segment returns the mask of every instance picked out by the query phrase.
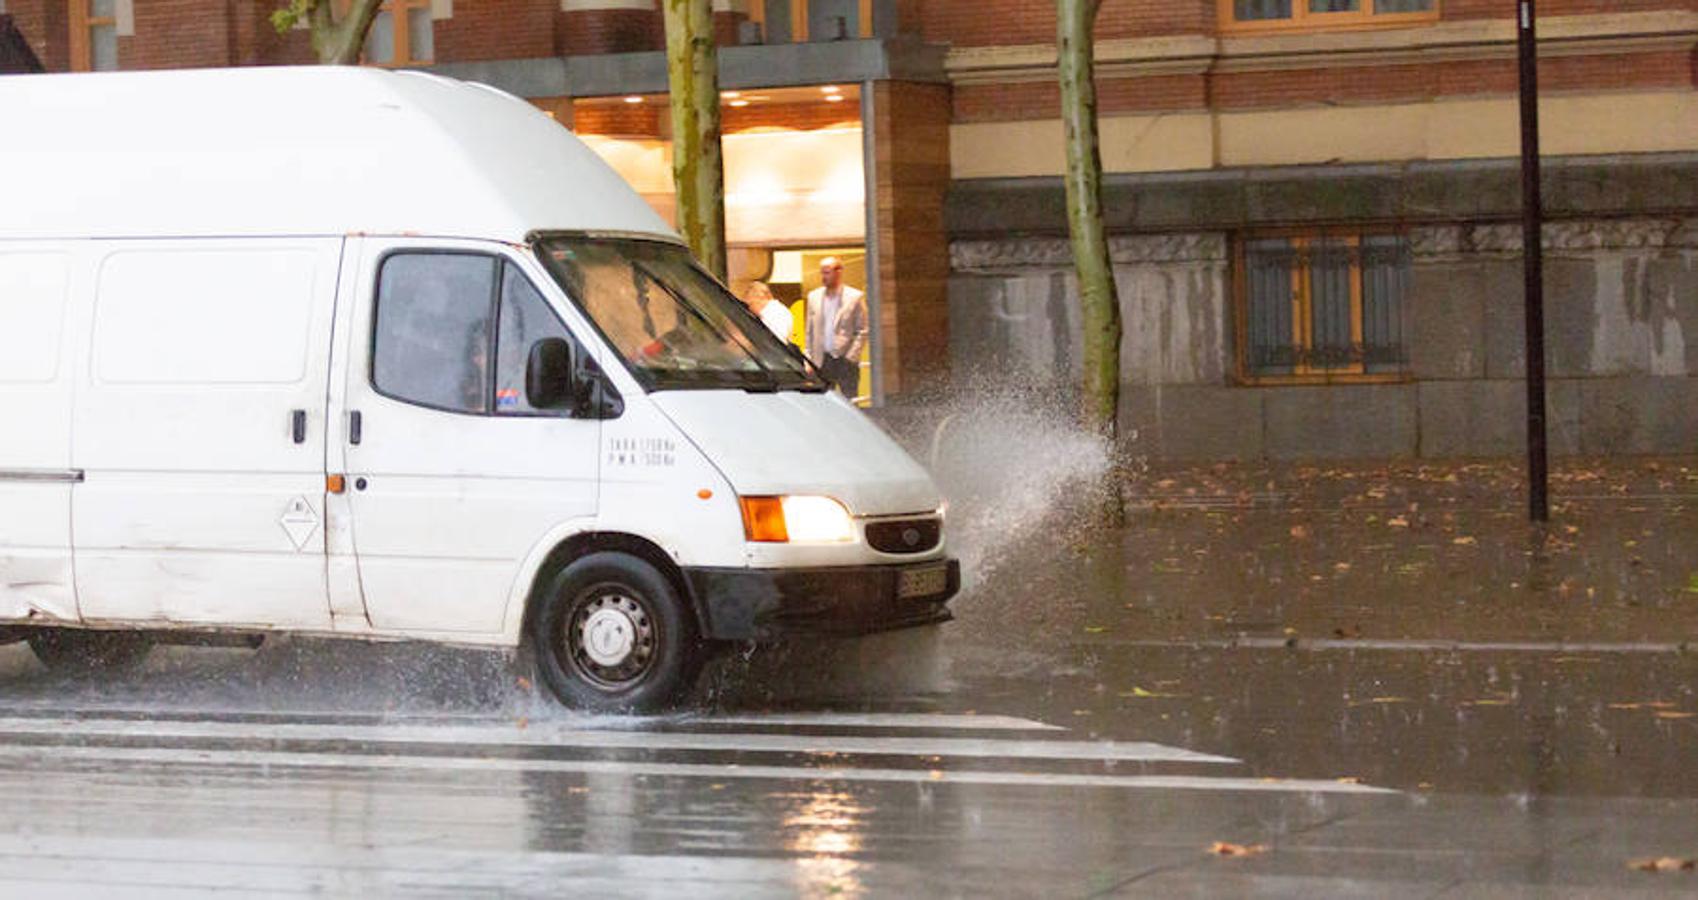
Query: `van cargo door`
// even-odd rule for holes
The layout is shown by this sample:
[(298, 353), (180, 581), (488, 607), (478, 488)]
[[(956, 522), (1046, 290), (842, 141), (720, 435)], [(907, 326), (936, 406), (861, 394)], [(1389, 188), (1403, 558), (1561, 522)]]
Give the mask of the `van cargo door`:
[(72, 573), (71, 534), (71, 492), (78, 475), (71, 465), (71, 367), (67, 361), (72, 254), (67, 248), (0, 244), (0, 431), (4, 435), (0, 442), (0, 620), (76, 619), (77, 615)]
[(329, 627), (324, 530), (326, 399), (332, 314), (342, 240), (289, 238), (100, 242), (95, 271), (95, 298), (78, 387), (72, 456), (84, 479), (73, 492), (77, 582), (84, 620), (194, 623), (314, 629)]

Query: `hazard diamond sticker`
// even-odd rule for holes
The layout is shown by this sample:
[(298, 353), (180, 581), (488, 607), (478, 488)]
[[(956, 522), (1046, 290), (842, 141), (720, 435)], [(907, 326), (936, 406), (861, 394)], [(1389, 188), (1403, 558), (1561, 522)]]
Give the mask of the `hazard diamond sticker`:
[(311, 503), (303, 497), (299, 496), (290, 500), (279, 522), (298, 552), (303, 550), (318, 528), (319, 518)]

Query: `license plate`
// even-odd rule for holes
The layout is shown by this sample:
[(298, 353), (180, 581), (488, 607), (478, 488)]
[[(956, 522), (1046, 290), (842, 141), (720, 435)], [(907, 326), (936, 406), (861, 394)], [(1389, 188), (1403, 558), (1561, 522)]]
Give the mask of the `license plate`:
[(902, 570), (899, 574), (898, 589), (898, 599), (932, 596), (944, 593), (948, 588), (948, 567), (946, 563), (932, 566), (916, 567)]

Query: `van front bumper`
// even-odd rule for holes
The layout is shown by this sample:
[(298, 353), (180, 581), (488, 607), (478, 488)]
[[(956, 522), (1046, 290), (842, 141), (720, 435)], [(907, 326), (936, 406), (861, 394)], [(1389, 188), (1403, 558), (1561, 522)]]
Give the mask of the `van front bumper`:
[[(686, 568), (684, 572), (694, 596), (706, 639), (735, 641), (766, 641), (799, 636), (851, 636), (944, 622), (953, 618), (945, 605), (960, 589), (960, 566), (955, 559), (915, 564), (787, 569)], [(932, 578), (937, 567), (943, 567), (942, 585), (914, 596), (903, 596), (903, 584), (918, 575)]]

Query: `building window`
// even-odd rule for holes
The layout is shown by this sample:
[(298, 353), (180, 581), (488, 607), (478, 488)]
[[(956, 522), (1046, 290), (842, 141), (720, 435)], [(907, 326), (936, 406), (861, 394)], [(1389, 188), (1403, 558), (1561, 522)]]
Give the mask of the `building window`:
[(118, 69), (119, 4), (122, 0), (72, 0), (70, 7), (70, 36), (71, 68), (75, 71), (109, 71)]
[(758, 25), (765, 44), (869, 38), (873, 36), (873, 0), (753, 0), (748, 7), (749, 20)]
[(1335, 28), (1366, 28), (1414, 24), (1438, 20), (1438, 0), (1221, 0), (1221, 22), (1231, 31), (1280, 30), (1321, 30)]
[(1327, 234), (1254, 238), (1241, 242), (1238, 255), (1238, 353), (1241, 379), (1249, 383), (1281, 383), (1348, 380), (1399, 380), (1408, 372), (1406, 299), (1411, 253), (1406, 236), (1392, 234)]
[(431, 64), (434, 59), (434, 38), (432, 0), (384, 0), (367, 36), (364, 52), (364, 60), (367, 64), (396, 67)]

